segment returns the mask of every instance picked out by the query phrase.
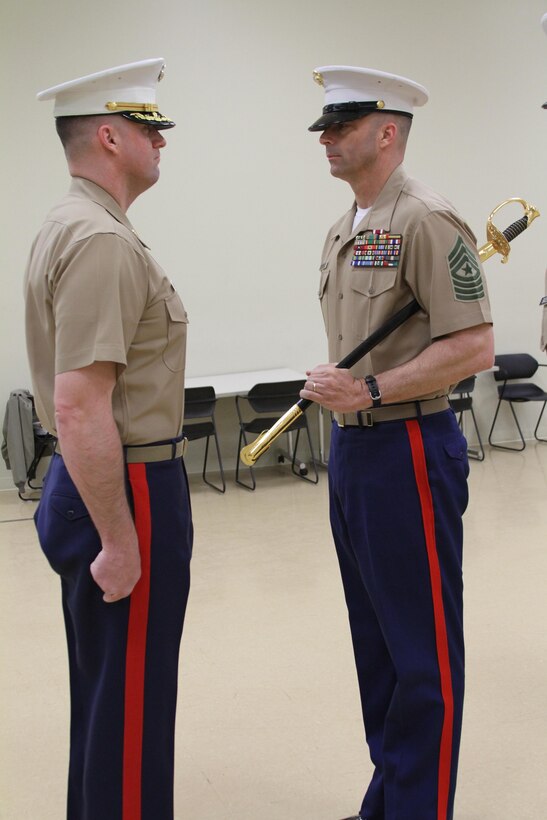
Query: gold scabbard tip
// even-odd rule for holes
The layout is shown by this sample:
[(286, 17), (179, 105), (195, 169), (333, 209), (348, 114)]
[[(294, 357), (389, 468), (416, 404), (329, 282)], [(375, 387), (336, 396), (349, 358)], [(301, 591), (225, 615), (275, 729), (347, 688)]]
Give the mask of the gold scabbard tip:
[(258, 459), (269, 445), (271, 436), (269, 429), (261, 433), (254, 441), (242, 448), (240, 452), (240, 460), (247, 466), (251, 466), (255, 464)]
[(240, 450), (240, 458), (243, 463), (251, 467), (270, 446), (277, 437), (287, 430), (291, 425), (303, 412), (301, 408), (296, 404), (291, 407), (270, 429), (262, 432), (255, 441)]
[(253, 466), (256, 460), (249, 454), (248, 450), (250, 449), (251, 445), (242, 449), (240, 453), (240, 461), (247, 466)]

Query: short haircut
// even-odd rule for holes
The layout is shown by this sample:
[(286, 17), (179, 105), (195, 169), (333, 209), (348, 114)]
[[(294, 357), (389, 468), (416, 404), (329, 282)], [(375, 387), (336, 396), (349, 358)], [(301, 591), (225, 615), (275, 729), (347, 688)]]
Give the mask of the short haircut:
[(81, 115), (77, 116), (58, 117), (55, 122), (56, 126), (56, 130), (66, 154), (77, 152), (87, 144), (90, 134), (92, 128), (100, 124), (99, 120), (103, 119), (104, 115)]
[(403, 145), (406, 145), (412, 124), (412, 117), (407, 116), (403, 114), (398, 114), (393, 116), (393, 118), (397, 125), (399, 131), (399, 135)]
[(367, 115), (375, 120), (378, 130), (387, 122), (392, 122), (397, 126), (397, 131), (394, 146), (399, 148), (405, 150), (412, 123), (412, 117), (406, 114), (397, 112), (374, 111)]

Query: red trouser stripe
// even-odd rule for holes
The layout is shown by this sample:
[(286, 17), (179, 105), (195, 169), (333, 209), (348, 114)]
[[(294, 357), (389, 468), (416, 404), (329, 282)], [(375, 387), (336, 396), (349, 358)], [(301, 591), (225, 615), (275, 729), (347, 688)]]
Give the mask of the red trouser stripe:
[(144, 713), (144, 692), (146, 649), (150, 586), (151, 519), (149, 494), (145, 466), (144, 464), (129, 464), (128, 468), (134, 503), (135, 522), (141, 558), (141, 576), (131, 595), (127, 642), (124, 717), (123, 797), (123, 820), (141, 820), (143, 727)]
[(428, 559), (432, 591), (437, 654), (439, 665), (442, 698), (444, 703), (444, 717), (441, 737), (439, 761), (438, 806), (438, 820), (446, 820), (450, 788), (454, 711), (452, 682), (447, 631), (442, 591), (442, 581), (436, 543), (435, 528), (435, 519), (424, 450), (420, 427), (416, 420), (406, 422), (411, 448), (414, 469), (420, 501)]

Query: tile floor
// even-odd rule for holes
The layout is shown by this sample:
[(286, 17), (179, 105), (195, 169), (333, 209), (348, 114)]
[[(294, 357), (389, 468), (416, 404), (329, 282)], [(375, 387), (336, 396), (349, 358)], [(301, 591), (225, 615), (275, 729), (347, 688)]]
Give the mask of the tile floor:
[[(224, 497), (205, 486), (197, 476), (191, 479), (196, 532), (192, 587), (182, 649), (177, 740), (176, 820), (337, 820), (357, 810), (370, 768), (362, 736), (357, 690), (342, 592), (327, 520), (326, 473), (316, 487), (291, 477), (286, 466), (260, 471), (255, 493), (237, 488), (231, 479)], [(466, 516), (465, 578), (466, 582), (467, 695), (455, 820), (544, 820), (547, 812), (547, 445), (529, 445), (522, 455), (489, 450), (483, 463), (471, 462), (471, 504)], [(39, 551), (31, 518), (34, 508), (9, 491), (0, 494), (0, 816), (1, 820), (63, 820), (68, 730), (67, 670), (58, 583)]]

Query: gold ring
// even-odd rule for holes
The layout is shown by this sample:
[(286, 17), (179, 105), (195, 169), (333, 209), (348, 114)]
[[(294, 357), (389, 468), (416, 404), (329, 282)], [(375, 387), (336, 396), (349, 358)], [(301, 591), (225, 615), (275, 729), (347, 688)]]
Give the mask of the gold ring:
[(316, 392), (316, 383), (314, 382), (312, 382), (313, 387), (312, 388), (313, 392)]

